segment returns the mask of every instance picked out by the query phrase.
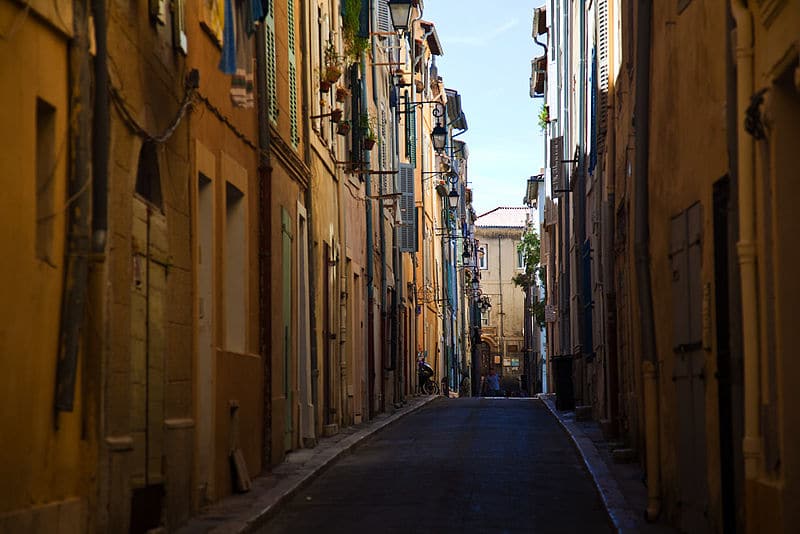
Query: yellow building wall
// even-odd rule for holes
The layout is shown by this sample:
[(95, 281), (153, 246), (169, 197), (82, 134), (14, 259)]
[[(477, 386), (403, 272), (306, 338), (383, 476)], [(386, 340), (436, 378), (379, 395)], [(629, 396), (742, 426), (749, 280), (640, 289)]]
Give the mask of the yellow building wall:
[[(26, 17), (19, 5), (11, 2), (0, 2), (0, 28), (15, 28), (0, 44), (0, 135), (0, 173), (3, 177), (3, 192), (0, 196), (0, 248), (5, 259), (0, 264), (0, 304), (0, 358), (4, 371), (0, 384), (0, 477), (5, 482), (0, 489), (0, 532), (44, 532), (62, 520), (78, 531), (93, 466), (87, 456), (92, 449), (84, 428), (86, 424), (80, 372), (76, 383), (74, 412), (60, 414), (56, 430), (53, 408), (64, 264), (66, 183), (69, 157), (68, 122), (69, 117), (67, 35), (57, 32), (38, 17), (41, 2), (35, 2)], [(37, 99), (42, 99), (54, 108), (54, 146), (56, 165), (52, 170), (51, 187), (52, 242), (48, 256), (42, 260), (36, 254), (37, 158)], [(60, 2), (64, 22), (57, 25), (71, 30), (71, 9)], [(48, 6), (43, 17), (53, 17), (53, 6)]]

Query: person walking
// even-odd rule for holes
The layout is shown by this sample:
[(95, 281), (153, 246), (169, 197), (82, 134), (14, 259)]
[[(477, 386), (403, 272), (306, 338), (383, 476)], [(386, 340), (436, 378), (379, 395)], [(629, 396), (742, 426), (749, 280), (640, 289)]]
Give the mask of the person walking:
[(493, 397), (500, 396), (500, 386), (499, 377), (493, 368), (489, 370), (489, 374), (486, 379), (487, 385), (487, 396)]

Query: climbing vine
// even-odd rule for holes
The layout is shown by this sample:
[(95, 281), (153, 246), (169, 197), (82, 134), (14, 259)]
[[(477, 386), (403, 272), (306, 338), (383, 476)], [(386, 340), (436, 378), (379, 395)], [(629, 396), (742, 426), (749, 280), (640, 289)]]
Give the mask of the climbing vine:
[[(538, 235), (533, 228), (527, 228), (523, 234), (522, 239), (517, 247), (518, 252), (522, 255), (524, 270), (513, 277), (512, 281), (516, 286), (520, 287), (527, 293), (529, 289), (537, 286), (545, 287), (544, 282), (545, 268), (540, 265), (541, 261), (541, 243)], [(545, 322), (544, 305), (544, 299), (540, 299), (537, 292), (533, 292), (533, 297), (530, 310), (540, 327), (544, 327)]]

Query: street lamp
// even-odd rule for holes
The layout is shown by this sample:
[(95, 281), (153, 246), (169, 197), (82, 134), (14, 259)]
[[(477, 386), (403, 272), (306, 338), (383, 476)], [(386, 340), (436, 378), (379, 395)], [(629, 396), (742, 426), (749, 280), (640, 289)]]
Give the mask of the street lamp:
[(388, 3), (393, 26), (397, 31), (410, 29), (409, 28), (411, 16), (412, 0), (389, 0)]
[(448, 199), (449, 207), (451, 210), (455, 210), (457, 208), (459, 196), (457, 191), (453, 187), (447, 197)]
[(437, 153), (443, 152), (447, 141), (447, 132), (446, 128), (437, 122), (437, 125), (433, 129), (431, 133), (431, 137), (434, 149)]

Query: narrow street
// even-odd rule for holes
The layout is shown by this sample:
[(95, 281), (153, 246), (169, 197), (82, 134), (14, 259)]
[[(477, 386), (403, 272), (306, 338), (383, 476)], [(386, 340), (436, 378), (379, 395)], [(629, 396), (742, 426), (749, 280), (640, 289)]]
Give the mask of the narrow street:
[(403, 418), (336, 463), (308, 486), (297, 493), (259, 532), (266, 534), (310, 532), (489, 532), (583, 533), (610, 532), (605, 512), (587, 473), (568, 438), (540, 401), (531, 399), (486, 399), (462, 398), (437, 401)]

